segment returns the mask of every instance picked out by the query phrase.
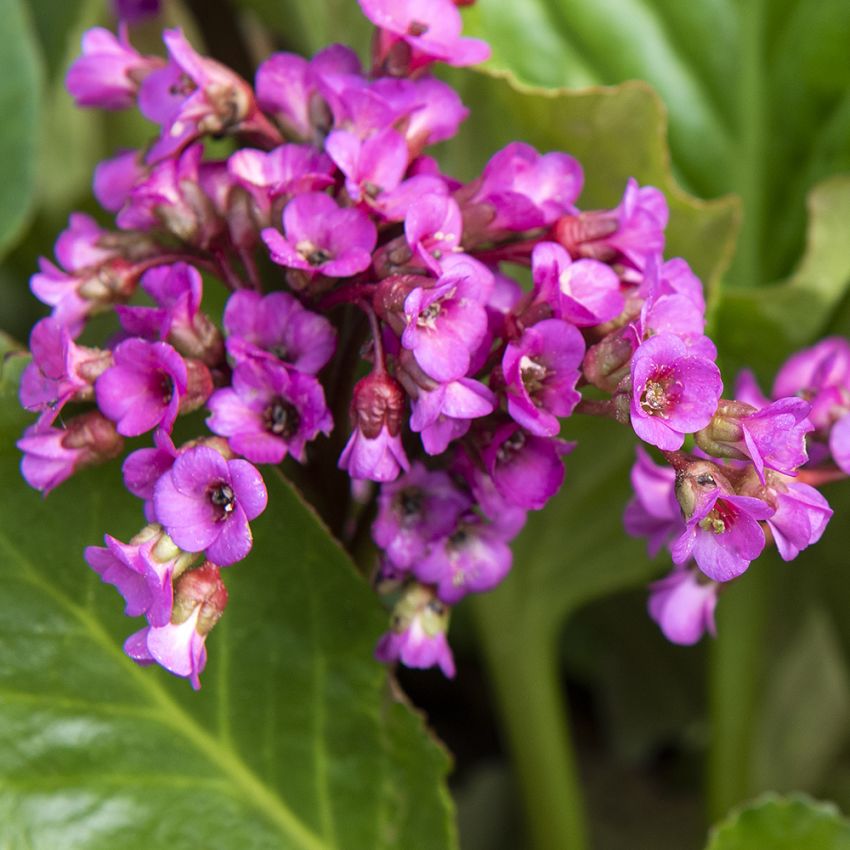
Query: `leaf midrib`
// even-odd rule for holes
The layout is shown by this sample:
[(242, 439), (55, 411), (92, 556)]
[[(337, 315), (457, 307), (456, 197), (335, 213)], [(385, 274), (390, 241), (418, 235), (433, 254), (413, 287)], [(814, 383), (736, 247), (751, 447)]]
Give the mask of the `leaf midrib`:
[(257, 810), (282, 833), (304, 850), (327, 850), (327, 846), (286, 804), (281, 798), (264, 783), (238, 755), (204, 730), (161, 687), (140, 668), (130, 662), (117, 647), (113, 639), (96, 619), (43, 577), (32, 562), (12, 542), (4, 532), (0, 531), (0, 543), (15, 560), (20, 571), (19, 576), (44, 592), (76, 619), (96, 644), (125, 668), (137, 687), (147, 698), (148, 703), (157, 710), (151, 719), (179, 734), (221, 771), (240, 792), (240, 799)]

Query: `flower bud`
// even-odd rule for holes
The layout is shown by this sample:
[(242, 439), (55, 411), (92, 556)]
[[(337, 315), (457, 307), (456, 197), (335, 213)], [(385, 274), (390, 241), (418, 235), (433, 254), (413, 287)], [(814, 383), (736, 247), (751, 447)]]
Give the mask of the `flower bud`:
[(716, 457), (736, 459), (747, 459), (747, 454), (736, 448), (736, 444), (740, 444), (744, 438), (744, 430), (741, 423), (741, 418), (755, 412), (755, 408), (748, 404), (736, 401), (721, 399), (718, 404), (718, 408), (708, 426), (694, 434), (695, 441), (700, 448), (708, 454)]
[(629, 373), (631, 359), (637, 345), (637, 340), (631, 328), (625, 327), (610, 334), (588, 349), (582, 364), (582, 370), (587, 381), (602, 390), (611, 393), (615, 392), (622, 381)]
[(176, 625), (185, 622), (199, 609), (195, 631), (202, 636), (207, 635), (219, 620), (227, 604), (228, 594), (220, 575), (220, 567), (206, 560), (201, 566), (184, 573), (174, 584), (174, 604), (171, 622)]
[(187, 382), (185, 394), (181, 397), (179, 409), (181, 415), (192, 412), (203, 406), (212, 393), (213, 389), (213, 381), (209, 369), (200, 360), (186, 359)]
[(732, 486), (716, 464), (706, 461), (695, 461), (678, 471), (676, 477), (675, 492), (685, 520), (689, 520), (706, 494), (719, 488), (725, 492), (733, 492)]

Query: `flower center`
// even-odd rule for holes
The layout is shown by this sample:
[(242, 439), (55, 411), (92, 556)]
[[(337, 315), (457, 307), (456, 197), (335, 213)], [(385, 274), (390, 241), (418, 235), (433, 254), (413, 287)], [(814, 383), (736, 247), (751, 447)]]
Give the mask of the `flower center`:
[(661, 370), (645, 383), (640, 402), (640, 406), (647, 415), (667, 418), (671, 407), (675, 407), (681, 397), (683, 388), (682, 382), (676, 378), (675, 374), (669, 370)]
[(289, 439), (296, 433), (300, 424), (300, 416), (298, 410), (291, 404), (277, 397), (264, 412), (264, 421), (266, 429), (273, 434)]
[(332, 259), (332, 255), (327, 249), (319, 247), (308, 240), (304, 240), (296, 244), (296, 251), (312, 266), (319, 266), (327, 262)]
[(159, 389), (160, 391), (162, 403), (166, 405), (172, 400), (174, 393), (174, 382), (172, 377), (166, 373), (160, 373)]
[(520, 360), (520, 375), (522, 383), (529, 395), (533, 396), (543, 389), (544, 383), (549, 371), (545, 366), (535, 359), (523, 355)]
[(400, 492), (396, 498), (396, 505), (398, 511), (401, 515), (402, 522), (406, 525), (411, 525), (418, 521), (421, 517), (424, 498), (424, 494), (420, 488), (410, 487)]
[(221, 518), (223, 518), (232, 512), (236, 505), (235, 495), (232, 489), (228, 484), (223, 482), (212, 486), (208, 491), (208, 498), (213, 505), (221, 511)]
[(421, 36), (427, 33), (429, 29), (429, 25), (415, 20), (410, 22), (407, 31), (408, 35), (416, 37)]
[(417, 322), (418, 326), (434, 328), (437, 317), (440, 315), (441, 309), (441, 304), (437, 301), (435, 301), (422, 311), (419, 316)]
[(711, 512), (698, 523), (700, 529), (711, 532), (715, 534), (722, 534), (728, 531), (731, 527), (738, 513), (732, 504), (722, 500), (718, 500)]
[(526, 439), (525, 433), (518, 429), (507, 439), (502, 443), (497, 452), (497, 462), (504, 463), (511, 461), (515, 455), (519, 453), (525, 445)]

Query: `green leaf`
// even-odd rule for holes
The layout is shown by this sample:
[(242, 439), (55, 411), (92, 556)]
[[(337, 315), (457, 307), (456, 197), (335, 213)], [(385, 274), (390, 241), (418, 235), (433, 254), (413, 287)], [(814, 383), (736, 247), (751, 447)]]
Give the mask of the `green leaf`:
[(738, 285), (760, 285), (786, 274), (799, 251), (803, 232), (805, 194), (815, 183), (837, 170), (850, 170), (850, 75), (846, 61), (850, 8), (844, 0), (813, 0), (803, 3), (786, 0), (706, 0), (698, 3), (658, 0), (479, 0), (466, 16), (466, 32), (489, 40), (494, 48), (490, 68), (514, 71), (523, 82), (552, 87), (620, 83), (629, 79), (645, 79), (659, 92), (670, 112), (670, 137), (675, 170), (694, 191), (710, 196), (732, 191), (743, 195), (746, 212), (744, 242), (734, 275)]
[[(210, 658), (199, 693), (159, 668), (137, 668), (121, 652), (123, 637), (140, 627), (121, 616), (122, 603), (112, 587), (102, 584), (82, 560), (83, 545), (99, 543), (104, 531), (126, 540), (142, 525), (139, 507), (121, 488), (118, 464), (81, 474), (44, 500), (21, 484), (11, 440), (23, 424), (19, 413), (3, 420), (0, 509), (6, 519), (0, 532), (0, 812), (4, 845), (11, 850), (128, 850), (222, 848), (253, 850), (370, 850), (402, 847), (414, 850), (443, 850), (457, 845), (444, 781), (448, 756), (423, 730), (421, 720), (398, 702), (371, 650), (387, 622), (373, 595), (312, 512), (283, 480), (269, 472), (270, 507), (253, 525), (256, 546), (248, 560), (224, 571), (230, 595), (228, 610), (208, 640)], [(3, 410), (14, 410), (14, 373), (3, 379)]]
[(850, 846), (850, 825), (833, 804), (816, 802), (802, 795), (783, 797), (769, 794), (735, 812), (712, 831), (706, 850), (848, 850)]
[(0, 52), (0, 113), (3, 117), (3, 129), (0, 133), (0, 257), (8, 249), (19, 234), (29, 213), (35, 190), (36, 141), (39, 126), (41, 93), (41, 65), (35, 40), (27, 15), (25, 4), (19, 0), (0, 0), (0, 18), (3, 22), (2, 36), (3, 42)]
[(721, 347), (726, 356), (738, 362), (756, 363), (764, 377), (769, 379), (792, 349), (810, 343), (823, 332), (845, 295), (850, 278), (850, 253), (846, 236), (850, 212), (850, 175), (838, 175), (817, 185), (808, 197), (808, 228), (805, 252), (792, 276), (784, 282), (768, 287), (735, 288), (724, 292), (717, 323)]
[(667, 256), (684, 256), (708, 285), (717, 280), (729, 263), (737, 232), (739, 213), (736, 199), (729, 198), (708, 202), (687, 195), (677, 184), (670, 170), (666, 136), (666, 113), (658, 96), (646, 84), (634, 82), (611, 88), (597, 88), (580, 91), (546, 90), (519, 84), (510, 73), (482, 73), (467, 72), (451, 74), (450, 81), (458, 87), (471, 112), (460, 133), (444, 150), (442, 159), (449, 172), (469, 180), (498, 149), (514, 140), (526, 141), (541, 150), (563, 150), (578, 158), (585, 170), (586, 185), (579, 202), (585, 210), (618, 204), (629, 176), (665, 190), (671, 210)]

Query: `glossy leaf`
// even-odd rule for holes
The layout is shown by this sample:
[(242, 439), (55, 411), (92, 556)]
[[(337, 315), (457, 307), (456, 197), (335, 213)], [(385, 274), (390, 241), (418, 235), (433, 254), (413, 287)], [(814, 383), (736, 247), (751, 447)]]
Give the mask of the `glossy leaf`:
[(41, 84), (41, 64), (37, 46), (27, 14), (28, 5), (20, 0), (0, 0), (0, 19), (3, 23), (3, 45), (0, 51), (0, 113), (3, 117), (3, 128), (0, 134), (0, 257), (9, 248), (21, 230), (28, 215), (35, 190), (37, 146), (32, 141), (37, 137), (40, 114)]
[(742, 193), (746, 209), (745, 238), (735, 275), (739, 284), (760, 285), (786, 274), (801, 246), (805, 194), (819, 179), (850, 166), (850, 79), (846, 59), (850, 9), (843, 0), (813, 0), (807, 3), (715, 0), (687, 4), (674, 0), (544, 0), (482, 0), (466, 15), (468, 33), (489, 39), (494, 49), (492, 68), (513, 70), (524, 82), (553, 87), (619, 83), (634, 78), (646, 80), (660, 93), (670, 112), (671, 144), (676, 170), (696, 192), (710, 196), (731, 191)]
[(850, 250), (846, 236), (850, 212), (850, 176), (838, 175), (815, 186), (808, 199), (809, 218), (805, 252), (796, 270), (788, 280), (770, 287), (750, 287), (727, 290), (724, 294), (717, 322), (722, 352), (733, 361), (757, 364), (767, 382), (792, 349), (808, 344), (826, 331), (829, 322), (845, 295), (850, 278)]
[[(161, 669), (135, 667), (121, 652), (123, 637), (140, 626), (123, 618), (121, 599), (82, 562), (82, 546), (98, 542), (104, 530), (126, 541), (141, 525), (139, 506), (121, 490), (118, 464), (80, 475), (43, 500), (20, 482), (11, 430), (21, 428), (20, 415), (3, 419), (0, 564), (0, 820), (4, 842), (30, 850), (149, 850), (153, 848), (239, 847), (248, 850), (309, 850), (397, 848), (444, 850), (455, 845), (450, 805), (443, 783), (448, 757), (423, 729), (421, 721), (393, 696), (385, 671), (370, 655), (386, 619), (368, 588), (310, 510), (287, 484), (269, 472), (270, 508), (254, 525), (255, 549), (247, 561), (224, 571), (231, 599), (224, 617), (208, 639), (210, 658), (199, 693)], [(4, 381), (3, 410), (12, 410), (16, 357)]]
[(715, 281), (728, 265), (738, 227), (738, 203), (731, 197), (708, 203), (688, 195), (678, 186), (670, 170), (666, 136), (666, 115), (663, 105), (651, 88), (643, 83), (630, 83), (613, 88), (597, 88), (579, 91), (548, 90), (522, 85), (510, 73), (452, 73), (451, 78), (472, 110), (457, 139), (447, 145), (442, 158), (449, 172), (470, 180), (499, 148), (515, 140), (526, 141), (542, 151), (563, 150), (578, 158), (585, 171), (585, 188), (578, 203), (584, 209), (616, 206), (630, 177), (665, 190), (671, 210), (667, 256), (684, 256), (707, 284)]
[(733, 813), (712, 832), (706, 850), (848, 850), (850, 846), (850, 825), (833, 805), (814, 801), (801, 795), (785, 797), (767, 795), (759, 800)]

